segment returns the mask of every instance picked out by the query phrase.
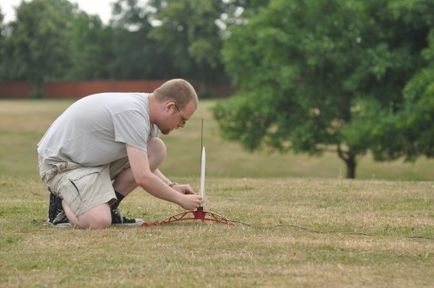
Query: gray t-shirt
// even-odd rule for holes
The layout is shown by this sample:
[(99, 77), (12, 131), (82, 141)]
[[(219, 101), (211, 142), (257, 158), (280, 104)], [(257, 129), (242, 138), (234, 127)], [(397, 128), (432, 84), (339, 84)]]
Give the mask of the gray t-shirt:
[(105, 165), (122, 158), (127, 157), (126, 144), (133, 146), (146, 151), (148, 141), (153, 137), (158, 137), (159, 131), (157, 126), (150, 123), (148, 93), (101, 93), (84, 97), (73, 104), (59, 116), (49, 128), (38, 144), (37, 152), (47, 164), (62, 161), (70, 161), (86, 166), (96, 166)]

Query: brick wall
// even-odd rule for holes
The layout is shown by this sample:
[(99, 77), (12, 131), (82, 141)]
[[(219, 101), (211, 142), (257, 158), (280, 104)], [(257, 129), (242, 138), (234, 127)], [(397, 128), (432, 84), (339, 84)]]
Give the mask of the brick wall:
[[(80, 98), (91, 94), (103, 92), (151, 92), (161, 85), (166, 80), (125, 80), (121, 81), (105, 80), (99, 81), (58, 81), (45, 83), (42, 88), (44, 95), (48, 98)], [(33, 88), (29, 83), (21, 82), (0, 82), (0, 99), (23, 99), (28, 98), (31, 93)], [(207, 87), (208, 92), (212, 94), (216, 97), (227, 97), (233, 94), (234, 88), (229, 85), (217, 85)], [(204, 92), (202, 86), (193, 84), (199, 95)]]
[(104, 92), (151, 92), (160, 86), (165, 80), (148, 81), (150, 80), (129, 80), (127, 81), (91, 81), (69, 82), (56, 82), (46, 83), (43, 87), (44, 95), (48, 98), (78, 98), (97, 93)]
[(7, 82), (1, 83), (0, 81), (0, 99), (3, 98), (16, 99), (25, 98), (30, 94), (32, 90), (32, 86), (30, 84), (21, 82)]

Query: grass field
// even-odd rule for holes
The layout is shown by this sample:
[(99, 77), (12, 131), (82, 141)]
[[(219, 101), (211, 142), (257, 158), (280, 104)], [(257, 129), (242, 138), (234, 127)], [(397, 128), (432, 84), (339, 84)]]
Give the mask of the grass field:
[[(217, 127), (208, 110), (215, 102), (206, 102), (184, 130), (165, 138), (169, 148), (169, 158), (162, 169), (177, 182), (190, 182), (194, 187), (198, 187), (199, 137), (200, 118), (205, 118), (205, 141), (208, 156), (207, 197), (207, 209), (221, 213), (240, 222), (233, 228), (218, 224), (186, 223), (148, 229), (136, 228), (113, 228), (97, 231), (51, 228), (45, 225), (47, 191), (37, 178), (35, 145), (53, 119), (71, 103), (66, 101), (0, 101), (0, 287), (271, 287), (434, 287), (434, 165), (432, 160), (421, 159), (414, 164), (393, 163), (377, 164), (367, 157), (361, 159), (358, 173), (361, 180), (341, 180), (344, 173), (342, 163), (331, 153), (319, 158), (310, 158), (305, 156), (258, 153), (252, 155), (244, 152), (236, 144), (223, 141), (218, 137)], [(126, 214), (154, 221), (181, 210), (175, 205), (160, 201), (139, 190), (123, 202), (121, 207)]]

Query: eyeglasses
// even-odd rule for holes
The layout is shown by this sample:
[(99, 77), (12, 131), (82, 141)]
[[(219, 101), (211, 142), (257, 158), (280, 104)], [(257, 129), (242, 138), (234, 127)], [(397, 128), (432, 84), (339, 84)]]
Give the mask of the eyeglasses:
[(181, 118), (181, 122), (180, 126), (183, 127), (184, 127), (184, 126), (186, 123), (188, 119), (185, 118), (181, 113), (181, 111), (176, 103), (174, 103), (174, 106), (178, 113)]

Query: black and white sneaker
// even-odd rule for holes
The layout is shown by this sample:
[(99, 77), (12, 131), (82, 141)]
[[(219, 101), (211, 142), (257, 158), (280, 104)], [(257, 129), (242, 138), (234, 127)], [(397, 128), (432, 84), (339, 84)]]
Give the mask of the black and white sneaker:
[(72, 227), (72, 226), (69, 221), (64, 211), (60, 211), (62, 212), (58, 213), (56, 217), (51, 224), (55, 226), (55, 227), (64, 228), (68, 228)]
[(125, 225), (129, 226), (140, 225), (144, 223), (144, 220), (139, 218), (133, 219), (125, 217), (123, 215), (119, 209), (117, 208), (115, 209), (111, 209), (112, 223), (114, 225)]
[(62, 206), (62, 199), (59, 197), (50, 192), (49, 200), (48, 219), (48, 223), (53, 226), (57, 227), (66, 228), (72, 227), (72, 226), (67, 218)]

